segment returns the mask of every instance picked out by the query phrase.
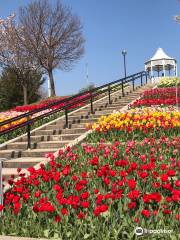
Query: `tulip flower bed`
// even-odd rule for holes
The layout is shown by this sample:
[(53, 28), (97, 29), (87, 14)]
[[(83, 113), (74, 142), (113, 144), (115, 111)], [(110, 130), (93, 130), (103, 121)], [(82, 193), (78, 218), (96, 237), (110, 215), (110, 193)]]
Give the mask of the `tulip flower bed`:
[(114, 141), (120, 139), (124, 141), (132, 139), (135, 140), (141, 140), (145, 137), (149, 137), (154, 136), (152, 137), (158, 138), (161, 136), (180, 136), (180, 112), (176, 111), (166, 111), (161, 109), (147, 108), (141, 109), (133, 109), (123, 113), (121, 112), (117, 112), (107, 116), (101, 116), (98, 122), (88, 126), (86, 126), (93, 129), (96, 131), (87, 136), (87, 142), (99, 142), (103, 137), (107, 141)]
[[(10, 111), (2, 113), (0, 113), (0, 122), (20, 115), (20, 114), (45, 107), (46, 107), (50, 104), (55, 103), (58, 101), (65, 99), (66, 98), (54, 98), (52, 99), (43, 100), (37, 104), (31, 105), (18, 106), (13, 109), (10, 110)], [(47, 110), (44, 110), (38, 113), (34, 114), (33, 114), (32, 118), (36, 117), (50, 111), (54, 109), (57, 109), (62, 107), (65, 106), (65, 103), (61, 103), (54, 106), (53, 106)], [(6, 126), (0, 127), (0, 131), (5, 128), (6, 129), (11, 128), (11, 127), (19, 124), (20, 123), (27, 121), (26, 117), (22, 119), (14, 122), (11, 125), (7, 124)], [(71, 100), (66, 103), (67, 104), (71, 104), (75, 101), (78, 100), (82, 100), (90, 95), (86, 94), (85, 95), (75, 98), (73, 101)], [(81, 103), (75, 104), (74, 105), (69, 107), (69, 109), (72, 109), (77, 108), (84, 105), (84, 104), (82, 101)]]
[[(0, 122), (7, 120), (20, 115), (27, 112), (41, 108), (45, 107), (52, 103), (62, 100), (66, 98), (61, 98), (55, 97), (57, 98), (43, 100), (38, 103), (38, 104), (22, 106), (17, 106), (17, 107), (6, 112), (1, 112), (0, 115)], [(58, 113), (52, 114), (51, 116), (43, 118), (42, 120), (38, 120), (34, 125), (33, 123), (32, 129), (38, 127), (63, 115), (63, 111)], [(14, 132), (0, 137), (0, 144), (6, 141), (16, 137), (24, 133), (26, 133), (26, 127), (24, 128), (15, 130)], [(9, 129), (21, 123), (27, 122), (27, 118), (23, 118), (21, 119), (13, 122), (9, 124), (3, 125), (5, 126), (0, 126), (0, 131), (4, 130), (5, 129)], [(49, 112), (53, 110), (64, 106), (65, 105), (63, 102), (62, 104), (58, 104), (46, 110), (33, 114), (31, 118), (34, 118), (41, 115)], [(74, 106), (69, 107), (69, 111), (71, 111), (84, 105), (86, 103), (82, 102), (80, 103), (72, 105)], [(69, 104), (73, 103), (76, 100), (82, 100), (87, 97), (88, 97), (88, 94), (84, 94), (83, 96), (77, 97), (72, 103), (72, 99), (67, 103)]]
[[(8, 112), (4, 112), (0, 113), (0, 122), (3, 122), (4, 121), (20, 115), (23, 113), (19, 112), (10, 111)], [(10, 128), (16, 125), (24, 122), (27, 121), (27, 118), (23, 118), (17, 121), (12, 122), (12, 124), (8, 124), (4, 126), (0, 127), (0, 131), (2, 131), (2, 130)]]
[[(7, 134), (0, 136), (0, 144), (5, 142), (11, 139), (16, 138), (16, 137), (26, 133), (27, 131), (27, 127), (22, 127)], [(62, 116), (63, 114), (62, 112), (59, 112), (55, 113), (48, 117), (46, 117), (35, 122), (31, 127), (31, 129), (35, 129), (35, 128), (39, 127), (44, 124), (54, 120), (55, 119)], [(6, 129), (7, 127), (7, 129), (12, 127), (13, 125), (13, 122), (10, 126), (8, 123), (5, 127)], [(14, 123), (16, 125), (20, 123), (21, 122), (17, 121), (15, 122)], [(26, 120), (27, 119), (24, 119), (24, 123)], [(35, 114), (36, 116), (39, 114)], [(44, 111), (43, 111), (44, 113), (46, 112)], [(2, 127), (1, 129), (3, 129)], [(42, 115), (42, 112), (41, 113)]]
[[(26, 112), (41, 108), (46, 107), (50, 104), (55, 103), (58, 101), (64, 100), (68, 97), (64, 97), (62, 98), (57, 97), (55, 98), (43, 100), (36, 104), (26, 105), (22, 106), (18, 106), (13, 109), (12, 110), (12, 111), (25, 112)], [(56, 104), (55, 106), (51, 107), (51, 109), (55, 109), (60, 108), (66, 105), (67, 104), (71, 104), (76, 101), (85, 99), (85, 98), (89, 96), (91, 94), (84, 94), (84, 95), (74, 98), (76, 99), (70, 100), (66, 103)], [(76, 108), (84, 105), (84, 103), (82, 102), (80, 103), (72, 105), (74, 106), (69, 107), (69, 109)]]
[[(143, 99), (148, 98), (152, 98), (165, 99), (173, 97), (177, 96), (176, 95), (176, 88), (174, 87), (172, 88), (156, 88), (149, 90), (147, 90), (143, 92), (142, 97)], [(178, 86), (177, 91), (178, 96), (180, 96), (180, 89)]]
[(159, 83), (158, 86), (159, 88), (163, 87), (161, 88), (169, 87), (173, 87), (177, 86), (175, 85), (180, 86), (180, 77), (164, 77), (162, 78), (161, 78)]
[[(155, 89), (149, 90), (144, 92), (141, 97), (141, 98), (135, 101), (131, 106), (132, 107), (146, 106), (159, 105), (176, 105), (178, 102), (180, 105), (180, 88), (179, 88), (176, 90), (176, 88), (157, 88)], [(176, 97), (176, 92), (177, 90), (177, 100)]]
[[(22, 112), (10, 111), (8, 112), (0, 113), (0, 122), (3, 122), (4, 121), (20, 115), (22, 114)], [(23, 118), (12, 122), (12, 123), (4, 125), (0, 127), (0, 131), (4, 130), (5, 129), (9, 129), (19, 124), (23, 123), (27, 121), (27, 117), (25, 117)], [(33, 118), (39, 116), (48, 112), (50, 111), (48, 110), (44, 110), (46, 111), (42, 111), (39, 113), (34, 114), (31, 118)]]
[(28, 178), (21, 174), (21, 169), (17, 169), (19, 180), (14, 180), (13, 175), (8, 182), (11, 186), (4, 196), (4, 204), (0, 206), (0, 211), (2, 215), (0, 219), (0, 235), (12, 235), (30, 237), (45, 237), (49, 239), (59, 239), (74, 240), (85, 239), (90, 240), (94, 239), (101, 240), (138, 239), (134, 232), (137, 226), (147, 229), (161, 229), (170, 230), (171, 233), (151, 235), (146, 235), (145, 239), (170, 239), (174, 240), (178, 238), (180, 223), (180, 181), (179, 177), (180, 167), (180, 114), (174, 106), (167, 106), (163, 108), (157, 107), (136, 108), (123, 112), (117, 112), (107, 116), (102, 116), (97, 123), (87, 126), (95, 131), (87, 136), (85, 144), (77, 145), (72, 148), (68, 147), (64, 151), (60, 150), (57, 158), (51, 153), (47, 154), (50, 160), (46, 165), (41, 164), (38, 170), (30, 166)]
[[(18, 169), (20, 177), (19, 181), (8, 180), (12, 186), (10, 190), (6, 192), (4, 199), (4, 206), (0, 206), (0, 210), (4, 212), (0, 220), (0, 234), (37, 237), (57, 237), (57, 239), (108, 239), (134, 239), (135, 235), (134, 230), (136, 226), (149, 229), (168, 229), (172, 230), (171, 236), (165, 236), (169, 239), (178, 233), (180, 216), (179, 212), (180, 188), (179, 172), (180, 168), (179, 153), (180, 138), (170, 138), (162, 137), (158, 140), (151, 138), (146, 138), (141, 143), (134, 141), (127, 141), (124, 145), (119, 141), (113, 142), (111, 146), (100, 144), (94, 147), (87, 144), (83, 146), (77, 146), (72, 149), (68, 147), (64, 152), (59, 150), (59, 157), (55, 160), (53, 155), (49, 154), (51, 160), (46, 166), (42, 165), (40, 169), (36, 170), (32, 167), (28, 169), (31, 175), (25, 179)], [(163, 235), (159, 234), (156, 239), (160, 239)]]

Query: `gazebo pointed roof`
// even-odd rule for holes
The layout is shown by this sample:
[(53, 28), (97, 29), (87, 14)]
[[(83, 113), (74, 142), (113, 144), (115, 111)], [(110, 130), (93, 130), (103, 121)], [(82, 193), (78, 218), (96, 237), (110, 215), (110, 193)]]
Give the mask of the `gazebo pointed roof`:
[(151, 76), (153, 76), (153, 72), (157, 72), (159, 78), (159, 72), (163, 71), (163, 76), (167, 75), (166, 74), (166, 71), (169, 71), (169, 77), (170, 75), (170, 71), (172, 70), (174, 71), (174, 75), (177, 76), (177, 62), (175, 58), (172, 58), (167, 55), (162, 48), (158, 48), (152, 58), (146, 62), (145, 63), (145, 71), (150, 72), (151, 74)]
[(152, 61), (162, 59), (175, 59), (170, 57), (164, 52), (165, 51), (161, 48), (158, 48), (155, 53), (154, 56), (149, 60)]

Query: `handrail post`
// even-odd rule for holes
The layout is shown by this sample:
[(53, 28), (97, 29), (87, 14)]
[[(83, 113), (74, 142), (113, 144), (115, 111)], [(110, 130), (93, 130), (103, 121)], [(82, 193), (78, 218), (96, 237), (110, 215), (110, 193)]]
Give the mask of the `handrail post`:
[[(31, 128), (30, 123), (28, 123), (27, 128), (27, 149), (31, 149), (31, 133), (30, 135)], [(29, 122), (30, 118), (29, 115), (27, 119)]]
[(65, 108), (65, 128), (68, 128), (68, 110), (69, 109)]
[(124, 86), (123, 79), (122, 79), (121, 83), (122, 93), (123, 98), (125, 96), (124, 91)]
[(134, 78), (133, 76), (132, 82), (133, 88), (133, 92), (135, 89)]
[(95, 113), (93, 111), (93, 100), (92, 91), (91, 93), (91, 99), (90, 97), (91, 105), (91, 114)]
[(143, 85), (143, 77), (141, 72), (141, 88)]
[(111, 104), (111, 89), (109, 84), (108, 86), (108, 94), (109, 104)]
[(146, 76), (146, 85), (147, 83), (147, 72), (145, 76)]
[[(0, 204), (3, 205), (3, 189), (2, 176), (3, 160), (3, 159), (0, 159)], [(0, 217), (2, 214), (1, 212)]]

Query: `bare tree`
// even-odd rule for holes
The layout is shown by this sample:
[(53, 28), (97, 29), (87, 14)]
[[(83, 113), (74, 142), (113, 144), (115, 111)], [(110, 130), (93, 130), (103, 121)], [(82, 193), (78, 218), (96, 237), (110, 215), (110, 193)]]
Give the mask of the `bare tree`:
[(174, 16), (174, 20), (179, 23), (180, 23), (180, 16), (179, 15), (175, 15), (177, 16)]
[(18, 80), (23, 88), (24, 100), (24, 104), (28, 103), (27, 89), (28, 87), (29, 75), (40, 67), (38, 65), (34, 63), (31, 57), (28, 53), (24, 47), (22, 43), (24, 39), (22, 35), (22, 28), (18, 26), (15, 22), (15, 14), (11, 15), (6, 19), (0, 19), (0, 63), (1, 67), (2, 67), (8, 68), (15, 73), (18, 79)]
[(84, 51), (84, 39), (82, 35), (82, 27), (79, 18), (75, 15), (73, 15), (71, 9), (62, 5), (62, 3), (58, 0), (57, 1), (55, 7), (50, 4), (48, 0), (34, 0), (29, 5), (20, 8), (19, 15), (19, 21), (23, 28), (23, 34), (25, 47), (28, 52), (37, 63), (41, 65), (44, 70), (45, 70), (49, 77), (51, 89), (51, 96), (55, 96), (55, 88), (53, 75), (53, 71), (56, 67), (62, 70), (69, 70), (72, 66), (73, 63), (81, 57)]

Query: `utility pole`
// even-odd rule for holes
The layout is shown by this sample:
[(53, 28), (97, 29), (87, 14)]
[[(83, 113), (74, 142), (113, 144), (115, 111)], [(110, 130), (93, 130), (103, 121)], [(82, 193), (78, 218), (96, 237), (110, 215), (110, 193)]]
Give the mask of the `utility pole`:
[(86, 63), (86, 75), (87, 87), (89, 84), (89, 76), (88, 67), (88, 63)]

